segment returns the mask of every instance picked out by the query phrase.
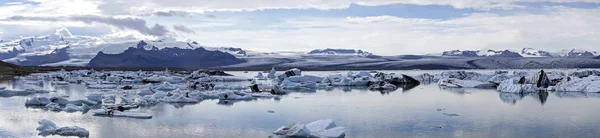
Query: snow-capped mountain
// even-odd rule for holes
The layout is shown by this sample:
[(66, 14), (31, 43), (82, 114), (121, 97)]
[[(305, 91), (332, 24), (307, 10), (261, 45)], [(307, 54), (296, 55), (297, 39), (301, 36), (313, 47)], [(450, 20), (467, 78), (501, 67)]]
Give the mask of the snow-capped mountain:
[(332, 49), (328, 48), (326, 49), (321, 49), (313, 50), (307, 53), (307, 54), (312, 55), (355, 55), (366, 56), (370, 56), (374, 54), (358, 49), (360, 50), (350, 49)]
[(599, 55), (594, 51), (589, 51), (578, 49), (573, 49), (563, 50), (559, 52), (552, 52), (530, 48), (524, 48), (517, 52), (509, 50), (498, 50), (500, 51), (492, 50), (458, 50), (446, 51), (442, 53), (442, 56), (448, 56), (469, 57), (593, 57)]
[(95, 67), (169, 67), (192, 68), (206, 68), (236, 64), (242, 63), (246, 61), (237, 58), (231, 54), (219, 51), (213, 51), (207, 50), (201, 47), (195, 48), (195, 49), (174, 47), (169, 49), (169, 47), (160, 49), (157, 47), (148, 45), (145, 41), (141, 41), (134, 47), (130, 47), (122, 53), (116, 54), (106, 54), (101, 51), (89, 62), (88, 66)]
[(451, 56), (470, 57), (522, 57), (521, 55), (515, 52), (507, 50), (498, 51), (492, 50), (463, 50), (465, 51), (457, 50), (453, 50), (451, 51), (446, 51), (442, 53), (442, 56)]
[(593, 57), (598, 55), (597, 52), (593, 51), (588, 51), (580, 49), (564, 49), (566, 50), (562, 50), (558, 55), (562, 57)]
[(549, 52), (535, 49), (531, 48), (524, 48), (522, 49), (520, 54), (524, 57), (552, 57), (552, 54)]

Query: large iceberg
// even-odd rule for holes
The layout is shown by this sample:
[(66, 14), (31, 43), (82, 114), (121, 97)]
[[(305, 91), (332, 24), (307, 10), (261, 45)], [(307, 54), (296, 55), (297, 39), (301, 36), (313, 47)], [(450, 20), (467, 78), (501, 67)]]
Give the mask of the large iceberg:
[(44, 119), (44, 120), (37, 121), (40, 126), (35, 129), (39, 131), (39, 135), (46, 136), (52, 135), (67, 136), (87, 137), (89, 137), (89, 131), (83, 128), (75, 126), (63, 127), (59, 127), (53, 122), (49, 120)]
[(345, 133), (346, 129), (345, 127), (338, 127), (332, 119), (325, 119), (323, 120), (317, 120), (305, 125), (303, 124), (294, 124), (286, 126), (283, 126), (274, 131), (273, 133), (277, 135), (282, 135), (292, 137), (309, 137), (330, 138), (334, 138), (345, 137)]
[(555, 86), (550, 88), (552, 90), (560, 92), (591, 92), (595, 93), (600, 92), (600, 76), (591, 76), (580, 79), (576, 77), (568, 77), (563, 81), (559, 83)]
[(546, 89), (536, 87), (534, 84), (527, 84), (521, 81), (524, 79), (518, 80), (513, 79), (509, 79), (501, 82), (499, 86), (498, 85), (497, 90), (501, 92), (512, 93), (521, 93), (538, 92), (543, 91)]

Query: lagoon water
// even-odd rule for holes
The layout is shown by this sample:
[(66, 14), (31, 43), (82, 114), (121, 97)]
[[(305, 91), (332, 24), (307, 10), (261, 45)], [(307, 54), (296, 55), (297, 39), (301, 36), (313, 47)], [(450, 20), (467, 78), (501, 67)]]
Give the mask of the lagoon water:
[[(41, 109), (24, 107), (24, 103), (30, 96), (0, 97), (0, 137), (38, 137), (36, 129), (38, 121), (44, 119), (52, 120), (59, 126), (80, 126), (90, 131), (90, 137), (99, 138), (132, 137), (271, 137), (273, 131), (281, 126), (297, 122), (306, 123), (320, 119), (333, 119), (337, 125), (347, 127), (346, 137), (597, 137), (600, 133), (600, 110), (596, 110), (600, 104), (600, 94), (592, 93), (561, 93), (555, 92), (528, 94), (514, 94), (500, 93), (495, 90), (475, 89), (442, 89), (435, 84), (421, 85), (409, 90), (402, 90), (386, 93), (370, 91), (365, 88), (336, 88), (332, 90), (324, 90), (293, 92), (278, 99), (260, 99), (227, 103), (223, 103), (218, 100), (205, 100), (197, 104), (171, 104), (163, 103), (153, 106), (131, 110), (153, 114), (153, 119), (141, 119), (98, 117), (78, 112), (72, 113), (45, 111)], [(55, 87), (45, 83), (44, 89), (56, 90), (55, 94), (68, 95), (70, 99), (85, 99), (86, 94), (99, 91), (86, 89), (83, 85), (73, 84), (61, 87)], [(22, 84), (17, 81), (8, 81), (1, 84), (9, 89), (36, 87)], [(254, 76), (257, 72), (229, 72), (238, 76)], [(323, 75), (337, 72), (303, 72), (303, 74)], [(412, 75), (432, 71), (406, 71), (407, 74)], [(249, 82), (238, 83), (246, 86)], [(266, 112), (271, 110), (275, 113)]]

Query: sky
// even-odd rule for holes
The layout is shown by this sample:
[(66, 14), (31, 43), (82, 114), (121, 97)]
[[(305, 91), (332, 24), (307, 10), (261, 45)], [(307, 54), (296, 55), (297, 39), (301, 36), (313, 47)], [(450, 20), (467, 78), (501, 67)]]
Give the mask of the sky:
[(379, 55), (426, 54), (458, 49), (476, 50), (480, 49), (517, 50), (527, 47), (552, 51), (575, 48), (580, 49), (600, 51), (600, 0), (302, 0), (134, 0), (0, 0), (0, 39), (18, 39), (23, 37), (55, 34), (66, 29), (74, 35), (101, 37), (120, 37), (136, 39), (175, 39), (179, 41), (195, 41), (202, 45), (218, 47), (225, 46), (266, 52), (283, 51), (309, 51), (314, 49), (335, 48), (361, 49)]

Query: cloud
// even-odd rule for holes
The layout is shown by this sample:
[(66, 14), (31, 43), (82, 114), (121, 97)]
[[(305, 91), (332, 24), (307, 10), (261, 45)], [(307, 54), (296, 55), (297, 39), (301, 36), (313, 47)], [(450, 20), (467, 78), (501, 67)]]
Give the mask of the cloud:
[(341, 9), (347, 8), (354, 4), (366, 6), (375, 6), (397, 4), (430, 5), (435, 5), (450, 6), (459, 9), (475, 9), (479, 10), (500, 9), (504, 9), (525, 8), (524, 3), (548, 2), (553, 3), (578, 2), (589, 3), (600, 3), (600, 1), (594, 0), (315, 0), (311, 1), (291, 0), (280, 0), (276, 1), (270, 0), (224, 0), (214, 1), (204, 0), (200, 1), (180, 0), (147, 0), (133, 1), (111, 0), (102, 0), (103, 2), (98, 7), (105, 12), (116, 13), (132, 13), (151, 10), (169, 10), (195, 12), (214, 11), (248, 11), (272, 9), (318, 9), (322, 10)]
[(275, 49), (295, 51), (307, 51), (312, 49), (333, 48), (357, 48), (383, 55), (416, 54), (425, 54), (455, 49), (504, 49), (519, 50), (525, 47), (530, 47), (554, 51), (571, 48), (576, 48), (600, 51), (600, 32), (600, 9), (582, 9), (562, 7), (548, 7), (544, 13), (525, 13), (506, 15), (487, 13), (477, 13), (454, 19), (442, 20), (438, 19), (404, 18), (389, 16), (378, 16), (335, 18), (318, 17), (286, 19), (282, 22), (267, 27), (255, 28), (235, 28), (215, 30), (207, 29), (188, 37), (202, 42), (207, 45), (223, 45), (258, 50), (277, 51)]
[(2, 20), (7, 21), (33, 21), (56, 22), (82, 22), (87, 24), (91, 24), (96, 23), (105, 24), (121, 29), (130, 29), (146, 35), (161, 36), (165, 35), (169, 32), (164, 25), (156, 24), (151, 27), (146, 26), (146, 21), (142, 19), (136, 18), (120, 18), (110, 17), (91, 15), (83, 15), (61, 16), (22, 16), (16, 15), (18, 16), (11, 16)]
[(61, 36), (61, 37), (65, 38), (69, 38), (73, 36), (69, 30), (65, 28), (60, 28), (56, 30), (55, 35)]
[(186, 33), (191, 34), (195, 34), (195, 31), (194, 31), (190, 29), (185, 26), (181, 25), (174, 25), (173, 28), (175, 30)]

